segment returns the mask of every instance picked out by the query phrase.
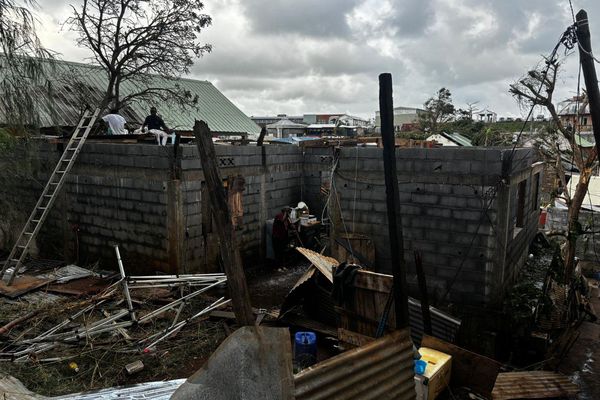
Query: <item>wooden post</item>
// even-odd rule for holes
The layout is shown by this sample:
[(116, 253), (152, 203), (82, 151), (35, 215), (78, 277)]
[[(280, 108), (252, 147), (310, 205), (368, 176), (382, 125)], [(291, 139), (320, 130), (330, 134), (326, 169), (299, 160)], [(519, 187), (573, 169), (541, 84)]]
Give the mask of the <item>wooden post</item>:
[(264, 139), (267, 133), (267, 131), (266, 127), (262, 127), (262, 128), (257, 141), (257, 146), (263, 146)]
[(210, 203), (213, 210), (215, 225), (220, 241), (220, 251), (224, 266), (233, 307), (237, 322), (241, 326), (253, 326), (255, 320), (253, 314), (240, 252), (235, 237), (235, 232), (232, 225), (227, 200), (217, 165), (217, 160), (210, 130), (207, 124), (203, 121), (196, 121), (194, 127), (194, 133), (196, 140)]
[(415, 263), (419, 288), (421, 296), (421, 310), (422, 314), (424, 334), (432, 335), (432, 329), (431, 316), (429, 306), (429, 302), (425, 274), (423, 268), (421, 253), (415, 249), (414, 253)]
[(381, 124), (386, 191), (386, 197), (391, 254), (394, 296), (397, 330), (409, 326), (408, 301), (406, 278), (406, 264), (404, 258), (404, 253), (398, 182), (396, 170), (395, 142), (393, 121), (394, 117), (392, 93), (392, 76), (388, 72), (379, 75), (379, 85), (380, 89), (379, 96)]
[(591, 37), (589, 27), (588, 15), (585, 10), (581, 10), (576, 14), (577, 28), (577, 39), (579, 43), (579, 47), (580, 61), (585, 82), (594, 135), (598, 154), (600, 154), (600, 92), (598, 86), (598, 80), (592, 55)]

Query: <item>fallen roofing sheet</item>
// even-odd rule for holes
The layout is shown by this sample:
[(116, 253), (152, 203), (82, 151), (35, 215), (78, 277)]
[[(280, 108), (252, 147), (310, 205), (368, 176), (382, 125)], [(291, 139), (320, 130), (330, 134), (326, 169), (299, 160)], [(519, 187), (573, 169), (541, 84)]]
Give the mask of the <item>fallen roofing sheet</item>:
[(49, 398), (52, 400), (110, 400), (114, 399), (125, 400), (166, 400), (170, 399), (172, 395), (187, 379), (175, 379), (175, 380), (152, 382), (148, 382), (126, 387), (109, 388), (96, 391), (70, 394), (68, 395)]
[(525, 371), (521, 372), (515, 372), (499, 373), (492, 394), (493, 400), (530, 399), (561, 398), (575, 396), (579, 391), (579, 387), (562, 374), (548, 371)]
[(393, 332), (364, 346), (350, 350), (306, 369), (294, 376), (296, 400), (310, 400), (335, 398), (339, 400), (360, 398), (361, 400), (376, 399), (415, 399), (413, 363), (413, 348), (408, 329)]

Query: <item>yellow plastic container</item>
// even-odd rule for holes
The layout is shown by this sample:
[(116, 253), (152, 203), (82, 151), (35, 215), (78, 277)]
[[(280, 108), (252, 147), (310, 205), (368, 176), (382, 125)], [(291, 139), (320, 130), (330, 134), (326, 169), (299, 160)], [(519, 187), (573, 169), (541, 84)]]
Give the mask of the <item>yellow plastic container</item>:
[(422, 360), (427, 362), (427, 366), (424, 374), (420, 377), (416, 377), (418, 399), (429, 400), (433, 400), (449, 385), (451, 373), (451, 366), (452, 356), (433, 349), (422, 347), (419, 350)]

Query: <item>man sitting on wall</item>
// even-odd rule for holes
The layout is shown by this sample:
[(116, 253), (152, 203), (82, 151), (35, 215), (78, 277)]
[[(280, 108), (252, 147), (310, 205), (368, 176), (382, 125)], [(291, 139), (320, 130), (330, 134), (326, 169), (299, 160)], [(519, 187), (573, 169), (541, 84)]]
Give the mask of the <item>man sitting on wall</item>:
[(168, 134), (170, 130), (166, 125), (163, 120), (160, 116), (158, 116), (156, 107), (151, 107), (150, 112), (151, 114), (146, 117), (141, 129), (143, 132), (147, 130), (150, 133), (155, 134), (157, 138), (158, 144), (166, 145)]
[(125, 129), (126, 122), (125, 118), (118, 113), (118, 109), (114, 108), (110, 110), (110, 113), (102, 117), (102, 120), (108, 125), (108, 129), (107, 134), (110, 135), (119, 135), (128, 134), (126, 127)]

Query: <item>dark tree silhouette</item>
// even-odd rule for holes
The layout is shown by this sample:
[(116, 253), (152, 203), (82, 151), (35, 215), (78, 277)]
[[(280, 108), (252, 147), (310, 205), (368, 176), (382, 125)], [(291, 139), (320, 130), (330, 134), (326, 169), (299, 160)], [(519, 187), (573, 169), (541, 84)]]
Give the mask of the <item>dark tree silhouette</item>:
[[(211, 24), (211, 18), (202, 12), (204, 5), (200, 0), (84, 0), (80, 7), (72, 6), (73, 15), (66, 20), (66, 24), (79, 35), (78, 44), (91, 50), (93, 59), (107, 72), (108, 82), (101, 105), (103, 109), (110, 105), (119, 108), (135, 100), (174, 101), (182, 105), (193, 103), (195, 99), (187, 92), (180, 89), (177, 80), (183, 75), (188, 73), (194, 59), (212, 50), (210, 44), (200, 44), (197, 39), (202, 29)], [(156, 85), (148, 74), (157, 74), (172, 81), (167, 85)], [(126, 92), (122, 90), (124, 86), (128, 88)]]

